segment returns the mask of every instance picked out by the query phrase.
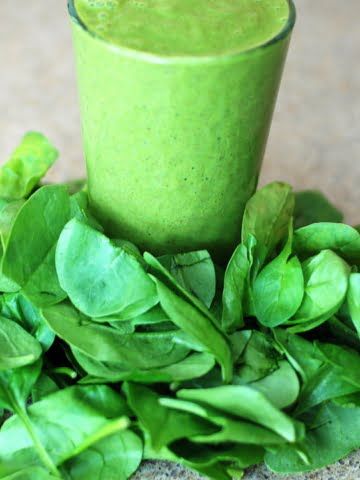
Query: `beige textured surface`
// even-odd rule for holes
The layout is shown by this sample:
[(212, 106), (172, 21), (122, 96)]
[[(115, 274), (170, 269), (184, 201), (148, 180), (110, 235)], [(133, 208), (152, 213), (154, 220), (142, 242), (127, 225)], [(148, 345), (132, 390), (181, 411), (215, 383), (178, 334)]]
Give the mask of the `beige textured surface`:
[[(360, 223), (359, 201), (360, 165), (360, 34), (359, 26), (360, 0), (297, 0), (298, 20), (264, 165), (262, 183), (275, 179), (289, 180), (296, 188), (322, 188), (346, 213), (348, 221)], [(24, 132), (29, 129), (41, 130), (55, 142), (62, 152), (62, 158), (51, 174), (52, 180), (77, 177), (83, 173), (80, 133), (70, 35), (66, 14), (65, 0), (0, 0), (0, 57), (1, 63), (0, 86), (0, 159), (5, 159)], [(247, 480), (272, 480), (276, 478), (287, 480), (356, 480), (360, 478), (360, 454), (355, 454), (334, 467), (328, 468), (318, 473), (304, 476), (278, 477), (272, 475), (263, 468), (253, 470), (247, 474)], [(175, 466), (151, 462), (136, 475), (137, 480), (163, 480), (167, 479), (192, 480), (199, 478)]]

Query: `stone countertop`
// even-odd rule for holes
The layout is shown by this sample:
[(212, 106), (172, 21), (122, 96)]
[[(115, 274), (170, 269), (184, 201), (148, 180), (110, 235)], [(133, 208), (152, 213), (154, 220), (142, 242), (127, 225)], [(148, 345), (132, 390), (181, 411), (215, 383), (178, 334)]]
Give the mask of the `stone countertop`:
[[(360, 34), (359, 26), (360, 0), (295, 0), (298, 11), (298, 23), (294, 34), (260, 183), (278, 179), (290, 182), (296, 189), (315, 188), (323, 190), (346, 214), (347, 222), (360, 223), (359, 203), (360, 161)], [(65, 0), (0, 0), (0, 58), (1, 62), (0, 91), (0, 160), (5, 160), (26, 130), (39, 130), (48, 135), (61, 151), (61, 160), (49, 175), (54, 181), (84, 176), (80, 129), (70, 31), (67, 19)], [(263, 466), (252, 470), (245, 476), (246, 480), (355, 480), (360, 478), (360, 453), (356, 453), (336, 465), (312, 474), (281, 477), (271, 474)], [(177, 466), (156, 462), (148, 462), (136, 475), (134, 480), (195, 480), (201, 478)]]

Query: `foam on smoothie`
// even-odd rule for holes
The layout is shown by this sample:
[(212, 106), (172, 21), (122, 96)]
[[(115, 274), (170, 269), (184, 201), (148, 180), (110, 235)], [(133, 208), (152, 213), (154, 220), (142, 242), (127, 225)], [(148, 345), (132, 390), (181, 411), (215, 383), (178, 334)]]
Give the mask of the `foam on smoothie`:
[(91, 32), (111, 43), (134, 50), (168, 56), (203, 56), (235, 53), (251, 49), (268, 42), (283, 30), (289, 18), (289, 0), (74, 0), (78, 16)]

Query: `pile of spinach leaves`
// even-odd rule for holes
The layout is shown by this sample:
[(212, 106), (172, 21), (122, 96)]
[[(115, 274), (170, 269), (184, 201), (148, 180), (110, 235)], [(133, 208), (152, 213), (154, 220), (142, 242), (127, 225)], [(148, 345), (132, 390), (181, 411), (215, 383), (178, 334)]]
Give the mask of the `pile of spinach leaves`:
[(126, 480), (137, 470), (143, 458), (175, 461), (216, 480), (240, 478), (247, 467), (265, 461), (271, 470), (282, 473), (307, 472), (331, 464), (360, 446), (360, 231), (342, 223), (342, 214), (317, 191), (294, 194), (289, 184), (273, 183), (258, 191), (246, 205), (240, 242), (227, 266), (216, 265), (207, 250), (156, 257), (140, 250), (126, 239), (109, 237), (91, 212), (84, 184), (41, 185), (41, 180), (58, 155), (56, 150), (42, 134), (29, 133), (0, 171), (0, 445), (0, 480)]

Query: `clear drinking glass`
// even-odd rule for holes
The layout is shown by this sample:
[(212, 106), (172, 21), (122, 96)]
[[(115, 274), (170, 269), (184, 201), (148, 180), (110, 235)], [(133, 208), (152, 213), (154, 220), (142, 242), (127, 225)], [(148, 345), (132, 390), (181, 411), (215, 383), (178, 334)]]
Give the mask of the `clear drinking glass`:
[(290, 14), (286, 25), (276, 38), (256, 48), (236, 54), (201, 57), (168, 57), (135, 51), (108, 43), (88, 30), (78, 17), (72, 0), (70, 0), (69, 10), (72, 21), (77, 67), (85, 155), (87, 167), (89, 193), (92, 207), (104, 222), (110, 236), (129, 239), (142, 248), (158, 254), (206, 248), (219, 257), (226, 257), (240, 239), (241, 220), (245, 204), (256, 187), (291, 34), (295, 21), (295, 8), (290, 0)]

